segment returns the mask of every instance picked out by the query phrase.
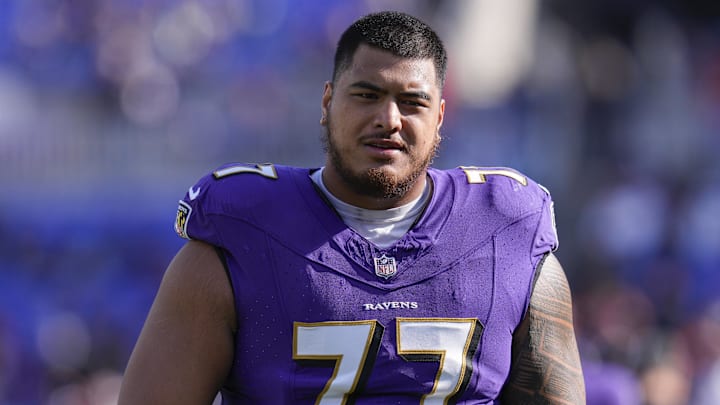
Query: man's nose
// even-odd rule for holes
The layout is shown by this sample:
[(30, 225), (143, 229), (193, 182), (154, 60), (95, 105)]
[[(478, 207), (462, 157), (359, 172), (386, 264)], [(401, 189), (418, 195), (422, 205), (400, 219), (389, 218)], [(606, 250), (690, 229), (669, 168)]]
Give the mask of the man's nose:
[(388, 101), (380, 104), (375, 117), (375, 128), (381, 128), (390, 133), (399, 132), (402, 127), (402, 114), (396, 100), (388, 100)]

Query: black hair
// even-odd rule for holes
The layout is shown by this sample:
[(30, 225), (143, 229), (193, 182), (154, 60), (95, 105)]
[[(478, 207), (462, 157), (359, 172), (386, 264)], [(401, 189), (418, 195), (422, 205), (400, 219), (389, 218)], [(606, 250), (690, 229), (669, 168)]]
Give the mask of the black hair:
[(339, 75), (350, 67), (355, 53), (360, 44), (363, 44), (386, 51), (403, 58), (422, 59), (430, 58), (434, 62), (439, 88), (443, 87), (445, 80), (447, 61), (447, 55), (443, 44), (436, 32), (428, 25), (417, 18), (402, 12), (392, 11), (385, 11), (367, 15), (359, 19), (349, 26), (342, 35), (337, 45), (334, 62), (333, 77), (334, 83)]

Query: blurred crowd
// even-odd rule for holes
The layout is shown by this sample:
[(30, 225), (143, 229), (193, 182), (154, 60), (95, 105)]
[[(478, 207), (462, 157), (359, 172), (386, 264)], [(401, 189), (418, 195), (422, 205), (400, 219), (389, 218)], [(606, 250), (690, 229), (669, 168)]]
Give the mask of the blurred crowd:
[(646, 405), (720, 404), (720, 158), (720, 3), (707, 1), (608, 1), (342, 0), (3, 0), (0, 7), (0, 404), (101, 405), (114, 403), (122, 372), (165, 267), (182, 243), (172, 230), (177, 201), (197, 178), (221, 163), (232, 161), (316, 166), (322, 164), (319, 121), (322, 84), (330, 78), (335, 41), (348, 23), (371, 10), (396, 9), (411, 12), (437, 28), (449, 49), (449, 64), (443, 144), (434, 165), (443, 169), (460, 165), (509, 166), (521, 170), (549, 188), (555, 200), (561, 259), (573, 289), (576, 326), (591, 404)]

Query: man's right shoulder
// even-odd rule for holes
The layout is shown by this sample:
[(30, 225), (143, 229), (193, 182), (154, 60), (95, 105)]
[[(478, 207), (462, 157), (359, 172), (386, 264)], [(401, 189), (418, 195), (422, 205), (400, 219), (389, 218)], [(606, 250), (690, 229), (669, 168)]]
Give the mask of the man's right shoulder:
[(233, 163), (221, 166), (202, 177), (191, 187), (187, 191), (183, 199), (188, 203), (195, 202), (203, 204), (206, 210), (221, 210), (229, 204), (236, 204), (251, 203), (265, 199), (277, 198), (291, 181), (293, 175), (302, 169), (286, 166), (281, 166), (268, 163), (259, 164)]
[(271, 202), (290, 198), (295, 193), (296, 187), (293, 178), (303, 172), (308, 174), (308, 169), (270, 164), (256, 164), (234, 163), (221, 166), (202, 177), (193, 185), (187, 189), (186, 193), (179, 202), (176, 218), (175, 229), (179, 236), (188, 239), (196, 239), (193, 235), (193, 227), (198, 234), (199, 228), (208, 226), (212, 221), (211, 217), (216, 215), (239, 218), (252, 216)]

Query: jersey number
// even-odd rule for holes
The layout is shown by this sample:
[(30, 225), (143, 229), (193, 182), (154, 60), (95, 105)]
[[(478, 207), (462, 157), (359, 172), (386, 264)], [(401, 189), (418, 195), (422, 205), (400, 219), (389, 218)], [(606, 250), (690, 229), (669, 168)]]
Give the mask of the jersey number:
[[(367, 378), (374, 362), (383, 332), (383, 326), (376, 320), (308, 323), (295, 322), (294, 328), (293, 360), (330, 360), (335, 362), (333, 372), (316, 401), (316, 405), (345, 404), (349, 397), (361, 387)], [(467, 386), (472, 370), (472, 362), (483, 328), (478, 319), (466, 318), (455, 319), (437, 318), (396, 318), (397, 338), (396, 347), (397, 353), (406, 361), (438, 361), (439, 366), (431, 392), (422, 397), (420, 404), (444, 404), (453, 396), (462, 392)]]
[(271, 179), (277, 179), (277, 173), (274, 164), (235, 164), (213, 172), (214, 179), (219, 179), (228, 176), (243, 173), (255, 173)]
[(475, 183), (485, 183), (487, 180), (486, 176), (491, 175), (501, 175), (515, 180), (523, 186), (527, 186), (528, 182), (526, 177), (510, 169), (499, 169), (485, 168), (473, 166), (460, 166), (459, 168), (464, 171), (467, 177), (468, 183), (474, 184)]

